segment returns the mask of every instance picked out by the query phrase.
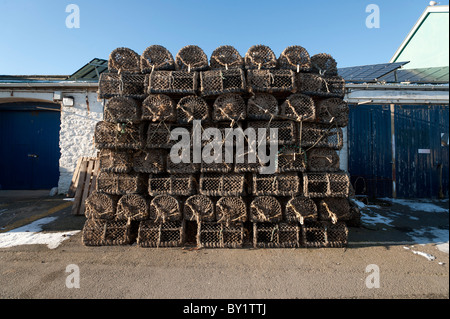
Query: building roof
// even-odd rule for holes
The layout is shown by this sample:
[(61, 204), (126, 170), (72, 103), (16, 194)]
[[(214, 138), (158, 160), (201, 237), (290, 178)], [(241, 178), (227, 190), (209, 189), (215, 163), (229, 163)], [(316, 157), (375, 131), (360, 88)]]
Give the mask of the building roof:
[(432, 67), (428, 68), (406, 69), (399, 69), (380, 78), (379, 80), (389, 83), (404, 83), (427, 84), (444, 84), (449, 83), (449, 67), (447, 66), (445, 67)]
[(358, 66), (351, 67), (339, 68), (338, 73), (348, 82), (364, 82), (368, 83), (373, 82), (377, 82), (379, 78), (380, 78), (390, 73), (408, 63), (409, 62), (399, 62), (395, 63), (388, 63)]
[(95, 58), (67, 78), (67, 80), (74, 81), (98, 81), (101, 73), (107, 71), (108, 67), (108, 60)]

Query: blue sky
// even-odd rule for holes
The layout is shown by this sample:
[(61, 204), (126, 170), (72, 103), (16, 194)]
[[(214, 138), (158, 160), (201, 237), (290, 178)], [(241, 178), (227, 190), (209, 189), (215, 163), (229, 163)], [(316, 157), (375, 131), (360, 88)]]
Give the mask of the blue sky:
[[(128, 47), (141, 54), (149, 45), (156, 44), (162, 45), (171, 51), (174, 57), (183, 46), (193, 44), (200, 46), (209, 57), (213, 50), (221, 45), (232, 45), (243, 55), (253, 44), (265, 44), (272, 48), (277, 56), (289, 45), (300, 45), (306, 48), (311, 55), (323, 52), (331, 54), (341, 67), (388, 62), (396, 50), (427, 6), (430, 1), (424, 0), (333, 0), (291, 0), (255, 0), (251, 1), (237, 0), (218, 1), (214, 0), (131, 0), (121, 1), (81, 0), (0, 0), (0, 74), (60, 74), (69, 75), (94, 58), (108, 58), (110, 52), (117, 47)], [(73, 3), (80, 7), (80, 28), (66, 28), (66, 6)], [(366, 6), (375, 3), (380, 9), (380, 28), (366, 28)], [(448, 4), (447, 0), (439, 4)]]

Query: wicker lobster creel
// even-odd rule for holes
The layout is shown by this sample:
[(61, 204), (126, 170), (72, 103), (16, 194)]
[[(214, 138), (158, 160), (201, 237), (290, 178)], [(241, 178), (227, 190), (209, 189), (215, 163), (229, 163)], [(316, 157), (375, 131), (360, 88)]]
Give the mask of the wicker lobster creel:
[(213, 105), (212, 116), (212, 121), (235, 121), (246, 120), (247, 108), (245, 101), (242, 96), (236, 93), (228, 93), (217, 96)]
[(229, 173), (222, 174), (218, 173), (202, 173), (200, 177), (199, 186), (199, 193), (203, 195), (212, 196), (241, 196), (245, 195), (245, 174)]
[(118, 203), (119, 198), (118, 196), (110, 195), (98, 192), (99, 191), (93, 191), (86, 200), (85, 205), (85, 214), (86, 218), (91, 219), (104, 219), (111, 220), (115, 219), (116, 215), (117, 201)]
[(322, 76), (317, 74), (311, 73), (296, 73), (296, 84), (297, 92), (315, 96), (324, 97), (336, 97), (343, 98), (345, 95), (345, 81), (342, 77), (338, 76)]
[(239, 222), (228, 224), (212, 222), (199, 222), (197, 226), (197, 248), (239, 248), (243, 246), (244, 240), (244, 235), (245, 231), (243, 223)]
[(158, 195), (152, 199), (150, 203), (149, 214), (149, 219), (156, 222), (160, 222), (164, 223), (168, 221), (178, 221), (182, 220), (182, 213), (180, 203), (177, 198), (170, 195)]
[(281, 54), (278, 59), (278, 66), (283, 69), (289, 69), (293, 70), (297, 72), (309, 72), (311, 68), (311, 59), (309, 54), (307, 50), (302, 46), (294, 45), (295, 46), (290, 46), (284, 49), (284, 50)]
[(130, 221), (118, 220), (92, 219), (87, 219), (82, 230), (82, 241), (85, 246), (101, 246), (124, 245), (131, 244), (133, 238), (131, 230), (131, 225)]
[(343, 99), (337, 98), (330, 98), (321, 100), (316, 103), (316, 117), (318, 122), (323, 123), (330, 124), (334, 124), (340, 127), (344, 127), (348, 125), (349, 115), (349, 108), (347, 103)]
[(141, 107), (140, 103), (133, 99), (125, 97), (118, 97), (113, 97), (106, 102), (104, 109), (104, 121), (108, 122), (117, 123), (123, 122), (128, 123), (136, 123), (140, 122), (141, 118)]
[(297, 195), (302, 192), (302, 187), (299, 176), (295, 173), (269, 174), (260, 174), (254, 173), (253, 176), (252, 191), (253, 195), (258, 196), (268, 195), (281, 196), (293, 196)]
[(277, 164), (277, 173), (292, 172), (302, 172), (306, 170), (307, 164), (307, 159), (306, 152), (296, 145), (285, 145), (279, 150)]
[(210, 69), (223, 69), (227, 70), (232, 69), (242, 69), (244, 66), (244, 60), (240, 54), (233, 46), (228, 45), (224, 45), (215, 49), (212, 54), (210, 58)]
[(124, 73), (107, 73), (105, 72), (100, 75), (99, 80), (98, 93), (98, 97), (102, 99), (107, 99), (118, 96), (127, 97), (137, 99), (145, 99), (145, 84), (146, 80), (144, 74)]
[(300, 226), (298, 224), (290, 223), (273, 223), (265, 222), (259, 223), (254, 222), (253, 225), (253, 246), (256, 248), (296, 248), (300, 246), (301, 232)]
[(224, 70), (220, 69), (218, 70), (214, 70), (204, 71), (200, 72), (200, 94), (203, 96), (216, 96), (221, 94), (230, 93), (241, 93), (245, 92), (246, 88), (246, 80), (244, 72), (242, 69), (236, 69)]
[[(225, 144), (222, 144), (220, 147), (214, 148), (214, 146), (208, 145), (203, 148), (202, 155), (202, 160), (200, 166), (200, 172), (205, 173), (211, 172), (214, 173), (227, 173), (233, 170), (233, 162), (227, 162), (225, 154), (226, 151)], [(208, 148), (210, 150), (210, 154), (207, 158), (206, 156)], [(220, 150), (217, 152), (215, 151)]]
[(146, 220), (149, 215), (149, 202), (147, 198), (142, 195), (136, 194), (129, 194), (121, 197), (117, 205), (117, 213), (116, 220), (126, 220), (137, 221)]
[(134, 153), (132, 161), (132, 167), (135, 172), (142, 173), (149, 173), (156, 174), (165, 172), (166, 159), (167, 155), (166, 150), (158, 149), (155, 149), (147, 151), (139, 151)]
[(141, 221), (139, 225), (137, 240), (137, 244), (141, 247), (150, 247), (154, 248), (165, 247), (178, 247), (183, 245), (185, 240), (185, 224), (184, 220), (178, 221), (157, 222), (150, 220)]
[(316, 114), (316, 109), (312, 98), (303, 94), (297, 93), (289, 96), (281, 106), (281, 116), (300, 122), (301, 121), (314, 121)]
[(140, 124), (132, 124), (120, 123), (116, 124), (102, 121), (96, 124), (94, 136), (95, 147), (99, 149), (141, 149), (143, 145), (144, 135), (144, 126)]
[(244, 144), (243, 152), (237, 152), (236, 155), (234, 165), (234, 172), (239, 173), (254, 173), (259, 172), (261, 168), (265, 166), (262, 160), (258, 155), (257, 148), (254, 144), (251, 148), (246, 144)]
[(276, 197), (270, 196), (259, 196), (252, 200), (249, 211), (249, 220), (254, 223), (266, 222), (275, 223), (282, 221), (282, 208), (280, 203)]
[(318, 53), (320, 54), (313, 55), (311, 58), (311, 72), (316, 73), (322, 75), (330, 76), (334, 76), (338, 74), (337, 66), (337, 62), (335, 60), (330, 54), (324, 53)]
[(151, 45), (145, 49), (143, 53), (140, 58), (140, 68), (142, 73), (150, 73), (154, 71), (165, 70), (175, 70), (175, 63), (172, 53), (164, 47), (160, 45)]
[(173, 148), (167, 156), (166, 167), (166, 171), (171, 174), (194, 174), (200, 172), (201, 163), (194, 163), (193, 155), (193, 151), (190, 150), (190, 157), (185, 159), (183, 157), (181, 149), (179, 150), (178, 154), (174, 154), (174, 150)]
[(209, 69), (208, 59), (204, 51), (199, 47), (195, 45), (187, 45), (179, 50), (176, 56), (176, 70), (191, 72), (194, 71), (203, 71)]
[(318, 218), (318, 211), (317, 207), (315, 203), (312, 199), (304, 197), (294, 197), (289, 200), (286, 206), (284, 213), (284, 219), (288, 222), (297, 222), (303, 225), (305, 221), (316, 221)]
[(343, 145), (343, 134), (342, 129), (333, 125), (322, 124), (305, 122), (300, 124), (300, 128), (299, 141), (300, 145), (303, 149), (308, 150), (315, 147), (319, 148), (330, 148), (336, 150), (342, 149)]
[(269, 93), (285, 93), (289, 92), (296, 93), (295, 76), (294, 71), (288, 69), (284, 69), (268, 70), (260, 69), (262, 70), (247, 70), (247, 88), (250, 93), (266, 92)]
[(348, 197), (350, 194), (350, 180), (348, 174), (343, 172), (337, 173), (303, 173), (303, 192), (304, 196), (312, 198), (339, 197)]
[(116, 72), (123, 73), (121, 72), (136, 73), (140, 73), (140, 56), (134, 50), (127, 48), (121, 47), (113, 50), (110, 54), (108, 62), (108, 68), (109, 72)]
[(223, 223), (228, 225), (233, 223), (242, 222), (246, 222), (248, 218), (247, 210), (247, 206), (245, 202), (242, 197), (232, 196), (226, 196), (220, 198), (216, 203), (215, 207), (216, 217), (218, 223)]
[(178, 123), (183, 124), (190, 123), (195, 120), (205, 121), (210, 119), (210, 113), (209, 106), (203, 98), (196, 96), (192, 95), (190, 96), (186, 96), (180, 99), (176, 107), (177, 113), (177, 119)]
[(301, 236), (301, 240), (302, 246), (307, 247), (331, 247), (335, 248), (344, 247), (348, 244), (348, 229), (345, 223), (341, 222), (334, 224), (327, 222), (307, 222), (301, 228), (302, 232)]
[(346, 221), (350, 220), (354, 217), (354, 213), (351, 208), (348, 198), (324, 198), (317, 203), (319, 220), (324, 221), (330, 221), (334, 224), (340, 221)]
[(198, 79), (199, 75), (198, 72), (171, 71), (170, 71), (154, 71), (150, 74), (146, 74), (144, 84), (146, 94), (152, 94), (196, 94), (198, 86)]
[(142, 120), (146, 120), (154, 122), (176, 122), (175, 102), (168, 96), (164, 94), (151, 94), (142, 102)]
[(184, 196), (188, 196), (192, 195), (196, 193), (196, 181), (193, 175), (185, 174), (161, 174), (157, 175), (151, 174), (148, 181), (148, 191), (149, 195), (154, 196), (163, 195)]
[(308, 171), (313, 172), (334, 172), (339, 171), (340, 167), (340, 160), (339, 156), (335, 150), (327, 148), (311, 148), (307, 153), (307, 160), (308, 158), (307, 165)]
[[(174, 129), (172, 125), (162, 122), (157, 124), (149, 124), (147, 129), (147, 133), (145, 147), (148, 149), (153, 149), (160, 148), (169, 149), (175, 144), (175, 140), (171, 140), (171, 131)], [(189, 131), (186, 132), (186, 137), (189, 137), (190, 135)]]
[(246, 69), (273, 69), (277, 67), (277, 59), (275, 54), (269, 46), (263, 45), (255, 45), (250, 47), (246, 53), (244, 59)]
[(248, 99), (247, 106), (247, 118), (250, 120), (269, 120), (277, 116), (280, 112), (278, 102), (276, 98), (272, 95), (267, 93), (257, 93)]
[[(258, 145), (265, 142), (267, 145), (276, 143), (279, 145), (286, 145), (295, 144), (297, 141), (297, 125), (292, 121), (286, 120), (284, 121), (272, 121), (268, 122), (264, 121), (260, 121), (248, 122), (248, 128), (254, 129), (256, 134), (256, 140), (258, 141)], [(263, 133), (265, 132), (265, 136), (259, 133)], [(266, 130), (261, 130), (262, 132), (258, 129), (264, 129)]]
[(130, 172), (132, 168), (132, 153), (128, 150), (120, 150), (118, 151), (110, 149), (101, 149), (98, 156), (99, 163), (99, 167), (101, 171), (109, 172), (126, 173)]
[(214, 205), (212, 201), (208, 196), (202, 195), (194, 195), (185, 200), (184, 206), (183, 215), (185, 220), (189, 221), (206, 222), (211, 222), (215, 221), (216, 217), (215, 216)]
[(97, 178), (97, 190), (104, 193), (108, 194), (117, 195), (123, 195), (135, 193), (142, 193), (145, 189), (145, 182), (142, 175), (134, 172), (130, 173), (122, 173), (100, 172)]

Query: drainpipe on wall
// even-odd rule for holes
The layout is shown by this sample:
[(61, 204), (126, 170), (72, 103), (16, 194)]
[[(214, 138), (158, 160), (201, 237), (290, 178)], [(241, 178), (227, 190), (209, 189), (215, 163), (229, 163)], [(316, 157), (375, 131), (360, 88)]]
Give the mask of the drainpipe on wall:
[(392, 163), (392, 197), (395, 198), (397, 197), (396, 186), (396, 155), (395, 134), (395, 104), (390, 104), (391, 125), (391, 144), (392, 160), (391, 165)]

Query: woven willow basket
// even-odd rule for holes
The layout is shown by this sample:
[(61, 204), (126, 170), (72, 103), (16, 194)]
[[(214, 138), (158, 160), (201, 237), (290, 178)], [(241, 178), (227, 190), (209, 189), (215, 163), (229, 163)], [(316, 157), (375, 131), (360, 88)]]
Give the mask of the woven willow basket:
[(270, 47), (263, 45), (255, 45), (250, 47), (246, 53), (244, 58), (245, 64), (245, 69), (273, 69), (277, 67), (277, 60), (276, 56)]
[(206, 55), (203, 50), (199, 47), (195, 45), (189, 45), (180, 49), (176, 56), (176, 69), (178, 70), (190, 72), (195, 71), (203, 71), (209, 68), (208, 59)]
[(117, 123), (123, 122), (128, 123), (136, 123), (140, 122), (141, 118), (141, 107), (140, 103), (133, 99), (125, 97), (113, 97), (107, 101), (104, 108), (104, 121), (108, 122)]
[(140, 67), (142, 73), (150, 73), (154, 71), (165, 70), (175, 70), (175, 62), (173, 57), (171, 53), (164, 47), (160, 45), (152, 45), (147, 47), (143, 53), (140, 58)]
[(305, 221), (316, 221), (318, 218), (318, 211), (317, 207), (315, 203), (312, 199), (304, 197), (295, 197), (290, 199), (286, 205), (286, 208), (284, 212), (284, 220), (291, 222), (297, 222), (303, 225)]
[(123, 72), (136, 73), (140, 73), (140, 56), (134, 51), (128, 48), (120, 47), (122, 48), (117, 48), (113, 50), (110, 54), (108, 62), (108, 70), (111, 72), (117, 72), (121, 73)]
[(238, 51), (232, 46), (228, 45), (224, 45), (219, 47), (214, 50), (210, 58), (210, 65), (211, 69), (223, 69), (227, 70), (232, 69), (242, 69), (244, 66), (244, 60)]
[(295, 46), (290, 46), (284, 49), (284, 50), (281, 54), (278, 59), (278, 64), (280, 68), (285, 69), (289, 69), (293, 70), (297, 72), (309, 72), (311, 68), (311, 59), (309, 54), (307, 50), (301, 46), (293, 45)]

